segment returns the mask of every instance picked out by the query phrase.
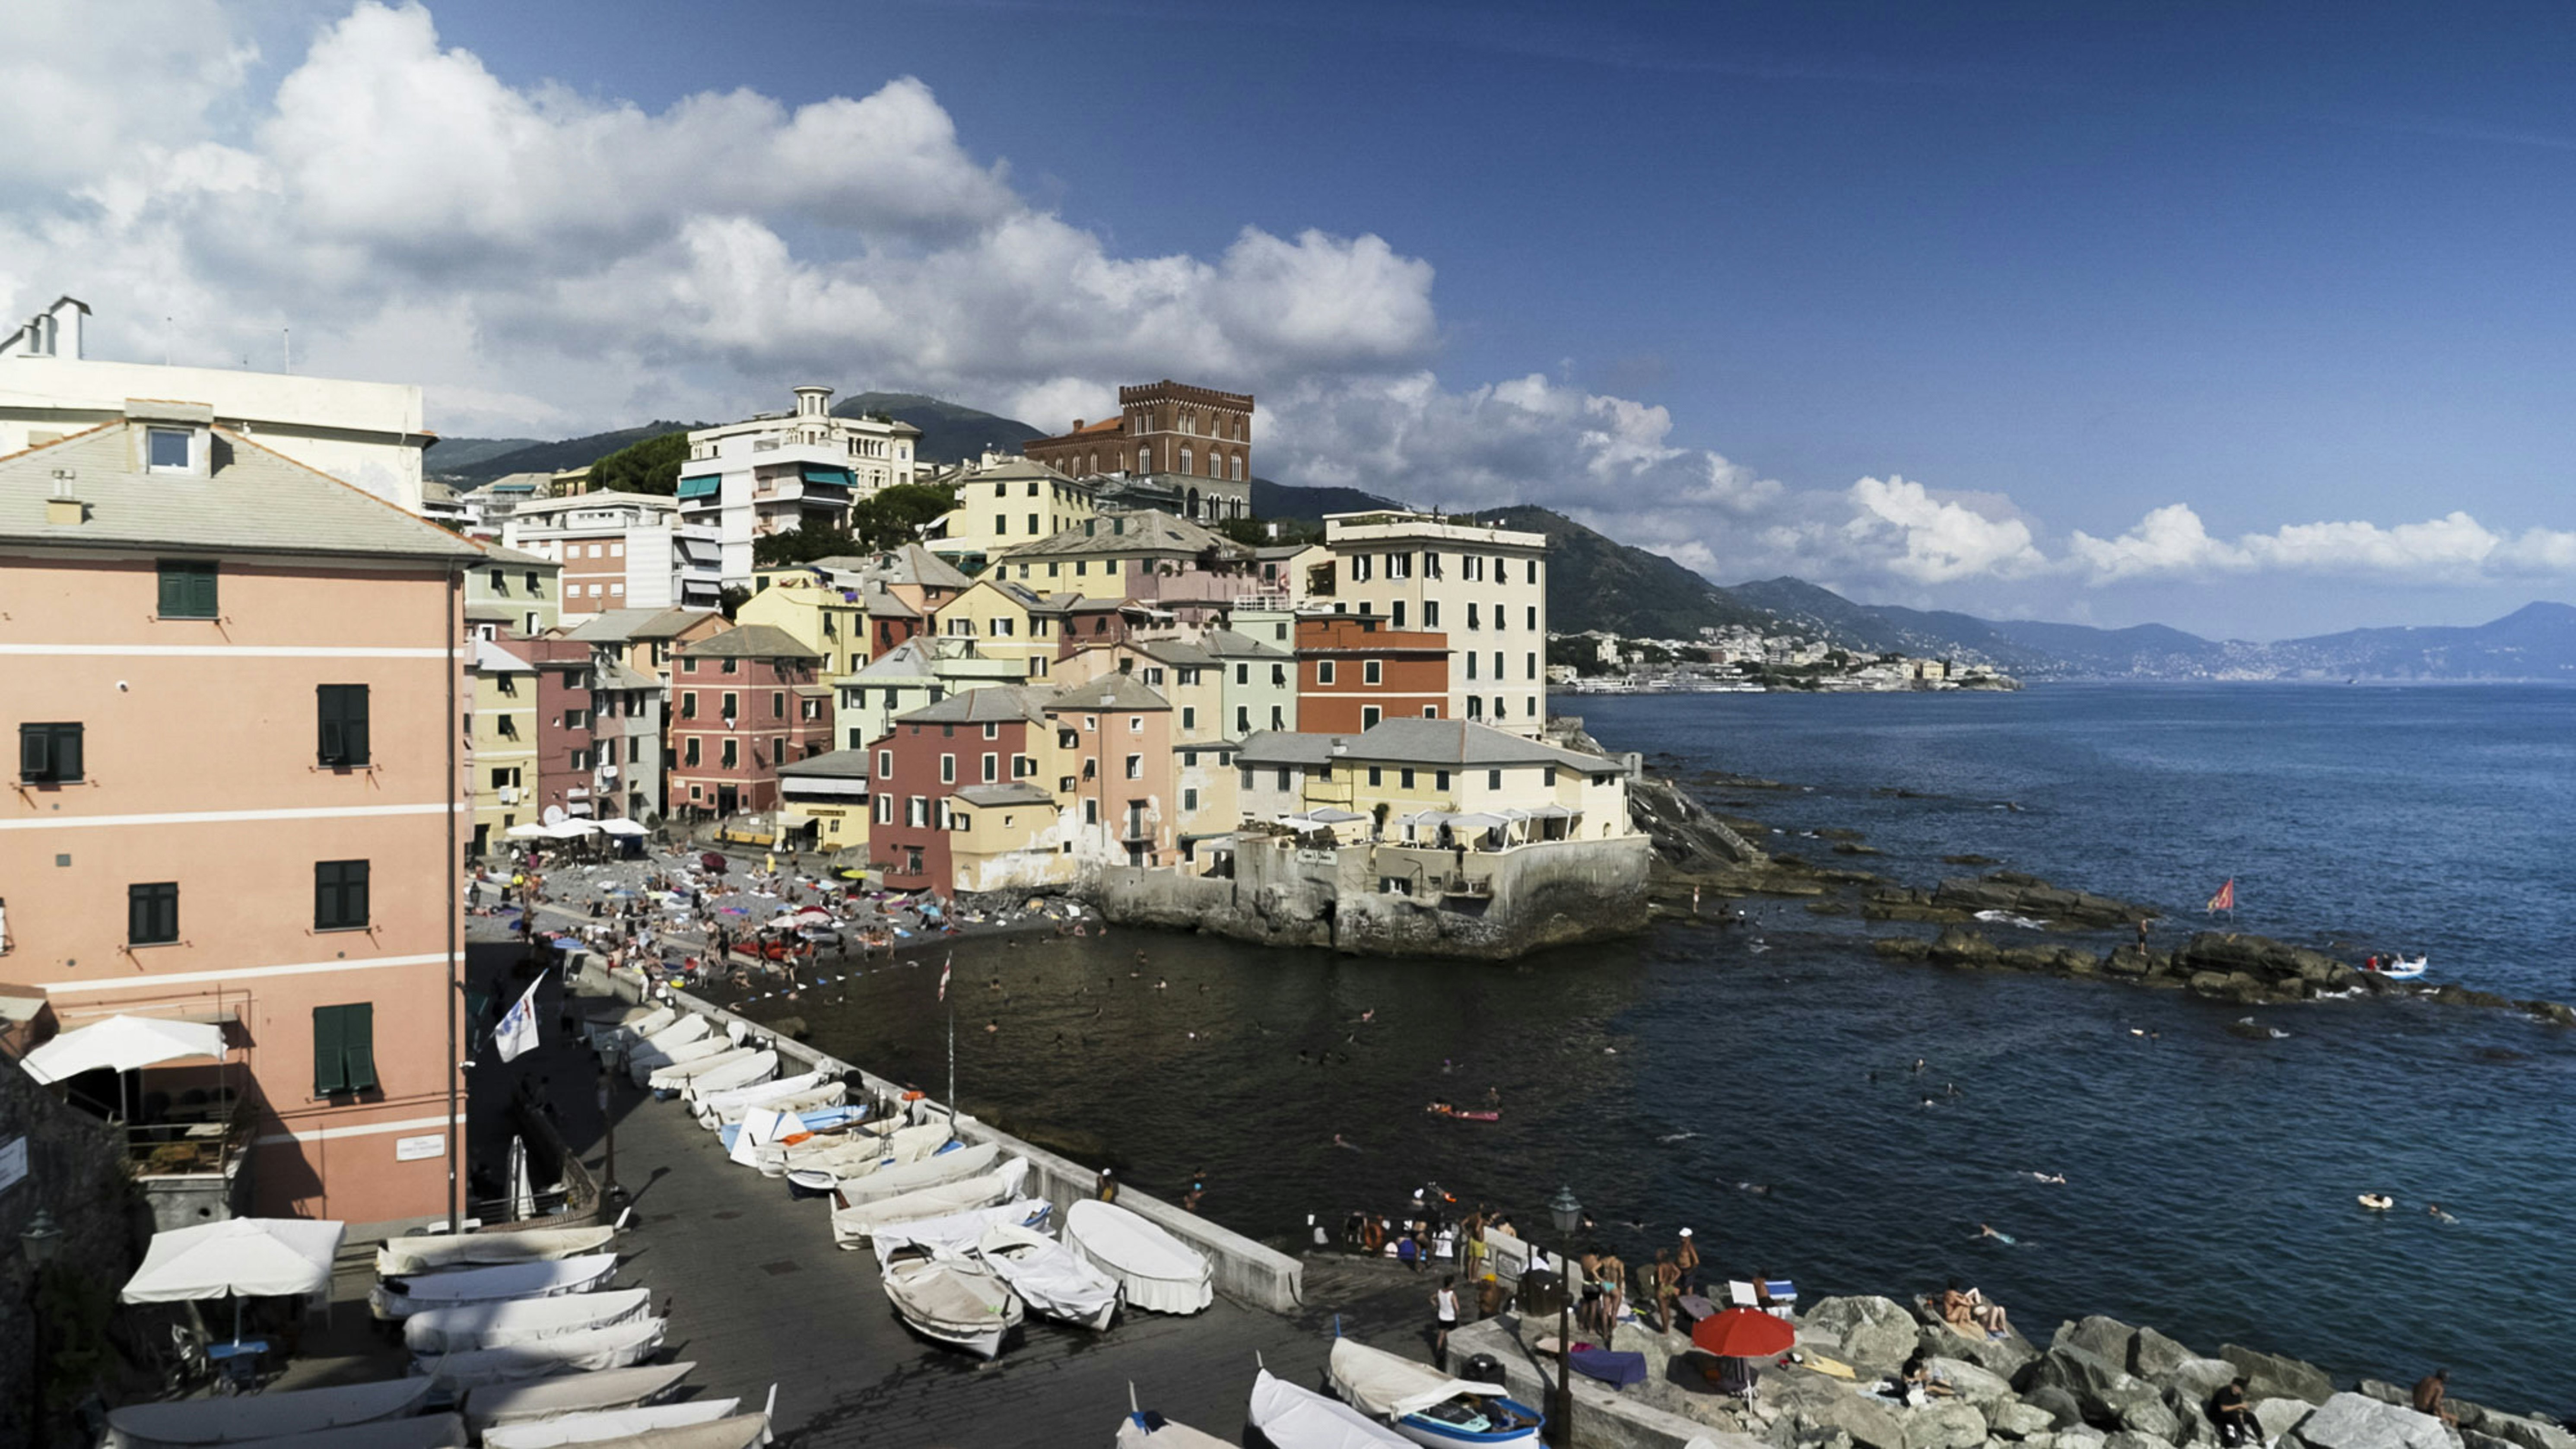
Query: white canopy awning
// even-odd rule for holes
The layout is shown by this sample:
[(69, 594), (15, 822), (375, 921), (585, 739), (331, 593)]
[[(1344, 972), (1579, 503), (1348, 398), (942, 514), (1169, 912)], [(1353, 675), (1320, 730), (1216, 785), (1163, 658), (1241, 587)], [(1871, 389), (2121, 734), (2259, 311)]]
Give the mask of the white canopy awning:
[(21, 1064), (39, 1082), (51, 1084), (90, 1070), (107, 1069), (123, 1072), (182, 1058), (224, 1056), (225, 1045), (221, 1026), (121, 1014), (59, 1035), (27, 1054)]
[(504, 833), (506, 839), (545, 839), (553, 837), (553, 832), (545, 825), (532, 822), (509, 827)]
[(601, 827), (587, 820), (568, 819), (546, 827), (547, 833), (555, 838), (562, 839), (580, 838), (598, 831)]
[(646, 827), (632, 820), (623, 818), (609, 818), (597, 822), (597, 828), (611, 835), (641, 837), (649, 833)]
[(234, 1296), (304, 1296), (327, 1289), (345, 1229), (343, 1222), (325, 1220), (241, 1218), (154, 1234), (143, 1263), (120, 1293), (125, 1302), (166, 1302)]

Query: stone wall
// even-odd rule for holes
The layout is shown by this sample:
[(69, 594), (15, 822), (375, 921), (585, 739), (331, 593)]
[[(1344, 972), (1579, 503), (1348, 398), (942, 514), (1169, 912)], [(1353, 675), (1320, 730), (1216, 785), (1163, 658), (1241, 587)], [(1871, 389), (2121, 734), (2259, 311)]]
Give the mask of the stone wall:
[(1552, 842), (1492, 853), (1443, 851), (1395, 844), (1358, 844), (1319, 852), (1251, 836), (1238, 837), (1231, 877), (1190, 875), (1170, 870), (1112, 867), (1099, 870), (1079, 891), (1115, 923), (1202, 930), (1263, 945), (1328, 947), (1358, 954), (1504, 960), (1544, 948), (1632, 933), (1644, 923), (1652, 848), (1644, 836)]
[(0, 1445), (51, 1444), (28, 1428), (29, 1382), (35, 1351), (31, 1274), (19, 1238), (41, 1205), (64, 1233), (45, 1281), (51, 1424), (60, 1429), (67, 1409), (87, 1393), (88, 1364), (112, 1371), (112, 1356), (102, 1336), (117, 1290), (130, 1275), (152, 1230), (149, 1213), (126, 1172), (121, 1144), (102, 1121), (61, 1103), (0, 1051), (0, 1146), (23, 1136), (28, 1143), (28, 1177), (0, 1193)]

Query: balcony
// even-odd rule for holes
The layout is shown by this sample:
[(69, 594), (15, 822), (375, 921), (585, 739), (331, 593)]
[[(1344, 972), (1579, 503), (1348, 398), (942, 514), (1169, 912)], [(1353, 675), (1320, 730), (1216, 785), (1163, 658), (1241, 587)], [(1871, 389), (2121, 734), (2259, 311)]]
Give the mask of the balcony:
[(130, 1173), (151, 1206), (157, 1230), (163, 1231), (236, 1217), (247, 1210), (250, 1191), (243, 1170), (249, 1152), (256, 1115), (255, 1105), (247, 1100), (229, 1100), (219, 1094), (202, 1103), (183, 1103), (162, 1113), (163, 1120), (123, 1128)]

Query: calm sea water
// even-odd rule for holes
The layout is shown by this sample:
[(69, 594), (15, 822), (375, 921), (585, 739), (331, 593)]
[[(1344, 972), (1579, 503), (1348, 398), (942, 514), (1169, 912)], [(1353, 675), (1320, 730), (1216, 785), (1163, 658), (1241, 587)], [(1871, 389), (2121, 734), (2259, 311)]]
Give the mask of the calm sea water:
[[(960, 955), (957, 992), (960, 1093), (968, 1108), (1167, 1193), (1204, 1171), (1212, 1217), (1281, 1240), (1357, 1206), (1391, 1210), (1428, 1178), (1540, 1226), (1546, 1195), (1565, 1182), (1631, 1258), (1692, 1225), (1714, 1269), (1795, 1277), (1805, 1293), (1929, 1291), (1950, 1275), (1980, 1284), (2040, 1339), (2059, 1318), (2097, 1311), (2158, 1326), (2209, 1352), (2227, 1340), (2298, 1354), (2338, 1372), (2407, 1380), (2446, 1363), (2458, 1395), (2511, 1407), (2576, 1410), (2575, 1039), (2508, 1014), (2395, 1001), (2320, 1003), (2251, 1013), (2287, 1037), (2252, 1041), (2226, 1029), (2247, 1011), (2130, 987), (1888, 966), (1869, 954), (1859, 922), (1811, 915), (1794, 902), (1762, 905), (1746, 930), (1677, 929), (1501, 968), (1351, 959), (1140, 931)], [(1566, 698), (1604, 742), (1796, 787), (1714, 794), (1786, 832), (1771, 845), (1824, 857), (1807, 828), (1857, 827), (1885, 854), (1855, 862), (1910, 883), (1958, 872), (1938, 857), (1963, 852), (2187, 914), (2233, 874), (2245, 930), (2431, 953), (2435, 976), (2514, 994), (2576, 999), (2568, 937), (2576, 845), (2576, 690), (2052, 687), (2009, 696)], [(793, 1007), (840, 1053), (934, 1087), (945, 1070), (934, 961), (813, 990)], [(1427, 1118), (1430, 1099), (1480, 1100), (1490, 1086), (1505, 1106), (1499, 1125)], [(2362, 1190), (2395, 1193), (2397, 1212), (2363, 1214)], [(1981, 1221), (2016, 1237), (2012, 1247), (1976, 1237)]]

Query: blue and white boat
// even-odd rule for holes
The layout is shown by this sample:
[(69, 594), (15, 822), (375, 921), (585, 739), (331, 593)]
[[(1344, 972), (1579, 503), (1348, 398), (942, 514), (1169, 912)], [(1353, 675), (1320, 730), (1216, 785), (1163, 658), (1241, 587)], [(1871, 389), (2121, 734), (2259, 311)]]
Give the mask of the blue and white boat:
[[(849, 1125), (865, 1119), (866, 1108), (862, 1105), (843, 1105), (800, 1112), (795, 1115), (806, 1133), (821, 1133)], [(733, 1149), (742, 1124), (738, 1121), (723, 1124), (719, 1130), (724, 1148), (729, 1152)]]
[(1505, 1386), (1455, 1379), (1432, 1367), (1341, 1337), (1332, 1344), (1327, 1372), (1336, 1391), (1349, 1404), (1376, 1419), (1382, 1419), (1407, 1441), (1424, 1446), (1538, 1446), (1545, 1419), (1538, 1411), (1508, 1398)]

